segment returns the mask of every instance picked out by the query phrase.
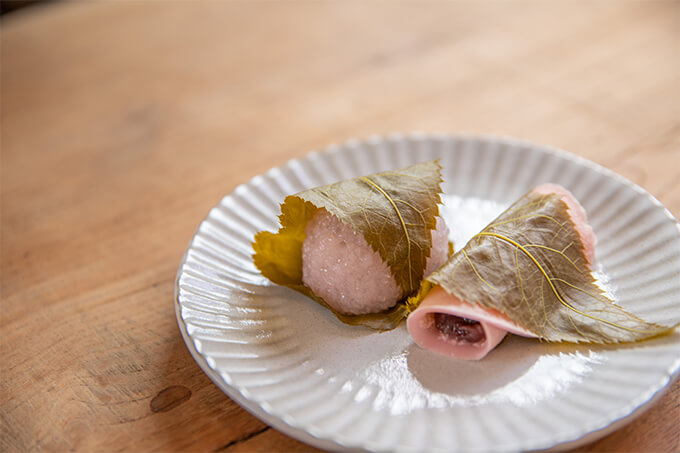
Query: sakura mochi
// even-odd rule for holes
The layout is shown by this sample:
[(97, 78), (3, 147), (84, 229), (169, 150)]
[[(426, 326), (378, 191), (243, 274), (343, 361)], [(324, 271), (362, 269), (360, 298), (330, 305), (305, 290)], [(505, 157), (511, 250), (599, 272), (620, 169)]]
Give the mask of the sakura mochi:
[(424, 284), (432, 288), (407, 318), (407, 328), (416, 343), (425, 349), (459, 359), (480, 360), (499, 344), (508, 333), (550, 341), (596, 343), (614, 343), (644, 339), (667, 332), (669, 328), (646, 322), (627, 312), (608, 298), (597, 284), (591, 272), (595, 263), (595, 234), (587, 222), (585, 210), (570, 192), (558, 185), (546, 184), (534, 188), (471, 239), (465, 247), (449, 258), (442, 268), (430, 275)]
[(424, 277), (442, 265), (448, 257), (448, 228), (439, 214), (441, 187), (441, 167), (436, 160), (399, 169), (363, 176), (308, 190), (286, 197), (281, 207), (280, 228), (276, 233), (264, 231), (257, 234), (253, 244), (255, 265), (270, 281), (299, 291), (329, 309), (343, 322), (354, 325), (358, 324), (382, 330), (395, 328), (407, 315), (406, 300), (418, 291)]

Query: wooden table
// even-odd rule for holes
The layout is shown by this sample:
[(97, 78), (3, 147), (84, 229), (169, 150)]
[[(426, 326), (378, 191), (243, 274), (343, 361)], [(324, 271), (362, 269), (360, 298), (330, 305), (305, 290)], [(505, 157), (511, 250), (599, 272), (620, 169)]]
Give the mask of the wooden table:
[[(266, 426), (231, 401), (199, 370), (180, 337), (173, 308), (173, 281), (180, 258), (196, 226), (220, 198), (251, 177), (328, 143), (394, 131), (433, 131), (503, 134), (560, 147), (605, 165), (648, 189), (678, 217), (680, 213), (680, 1), (441, 1), (431, 2), (393, 1), (224, 1), (56, 2), (24, 10), (2, 18), (2, 314), (1, 451), (63, 450), (98, 451), (304, 451), (312, 449)], [(676, 382), (663, 398), (634, 422), (580, 451), (679, 451), (680, 386)]]

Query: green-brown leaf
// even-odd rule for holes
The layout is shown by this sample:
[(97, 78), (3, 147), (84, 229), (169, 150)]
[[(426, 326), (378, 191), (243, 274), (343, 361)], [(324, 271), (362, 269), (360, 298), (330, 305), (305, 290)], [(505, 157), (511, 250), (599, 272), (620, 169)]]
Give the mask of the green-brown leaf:
[(670, 328), (647, 322), (621, 308), (606, 296), (596, 282), (589, 268), (580, 237), (569, 215), (567, 206), (559, 194), (541, 194), (529, 192), (472, 239), (441, 268), (426, 279), (440, 286), (462, 300), (499, 310), (521, 326), (545, 340), (596, 343), (613, 343), (635, 341), (667, 333)]
[[(435, 160), (396, 170), (374, 174), (304, 191), (287, 197), (284, 201), (280, 218), (281, 228), (277, 233), (261, 232), (256, 235), (254, 245), (254, 263), (263, 275), (275, 283), (287, 286), (313, 298), (328, 308), (327, 304), (302, 284), (302, 273), (301, 248), (305, 237), (304, 230), (308, 221), (317, 209), (324, 208), (343, 222), (362, 234), (370, 246), (377, 251), (390, 270), (401, 290), (403, 300), (419, 288), (431, 249), (431, 230), (435, 228), (441, 189), (441, 167)], [(401, 303), (389, 310), (376, 314), (349, 316), (334, 312), (345, 323), (360, 324), (379, 329), (393, 328), (406, 316), (406, 310)]]

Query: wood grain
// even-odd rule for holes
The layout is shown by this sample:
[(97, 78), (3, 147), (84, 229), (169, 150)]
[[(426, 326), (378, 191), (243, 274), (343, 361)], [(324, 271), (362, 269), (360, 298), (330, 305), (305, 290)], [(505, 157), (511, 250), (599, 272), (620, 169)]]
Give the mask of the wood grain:
[[(439, 131), (509, 135), (560, 147), (601, 163), (642, 185), (678, 216), (680, 211), (680, 2), (673, 0), (557, 0), (413, 2), (405, 1), (298, 1), (272, 2), (58, 2), (26, 9), (1, 19), (1, 273), (2, 309), (1, 313), (0, 450), (160, 451), (308, 451), (312, 449), (267, 427), (227, 398), (198, 368), (180, 338), (173, 309), (173, 277), (182, 254), (196, 226), (220, 198), (251, 177), (306, 152), (345, 139), (395, 131)], [(630, 424), (580, 451), (680, 451), (680, 389), (677, 382), (659, 402)]]

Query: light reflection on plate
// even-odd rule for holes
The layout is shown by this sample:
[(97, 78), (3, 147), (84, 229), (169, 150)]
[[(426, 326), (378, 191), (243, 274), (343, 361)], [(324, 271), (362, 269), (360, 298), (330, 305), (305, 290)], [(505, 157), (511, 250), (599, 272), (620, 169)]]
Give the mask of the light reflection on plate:
[(550, 353), (550, 347), (545, 348), (545, 353), (540, 355), (521, 354), (531, 340), (512, 337), (505, 341), (504, 349), (517, 356), (516, 360), (508, 361), (506, 357), (490, 356), (482, 362), (455, 361), (455, 366), (451, 366), (452, 359), (436, 355), (412, 345), (400, 354), (385, 357), (367, 366), (358, 377), (388, 393), (402, 396), (397, 403), (385, 407), (375, 406), (375, 410), (386, 410), (395, 415), (402, 415), (429, 408), (444, 408), (456, 406), (476, 406), (509, 403), (518, 407), (536, 404), (568, 391), (583, 380), (592, 370), (593, 365), (602, 364), (606, 359), (597, 352)]

